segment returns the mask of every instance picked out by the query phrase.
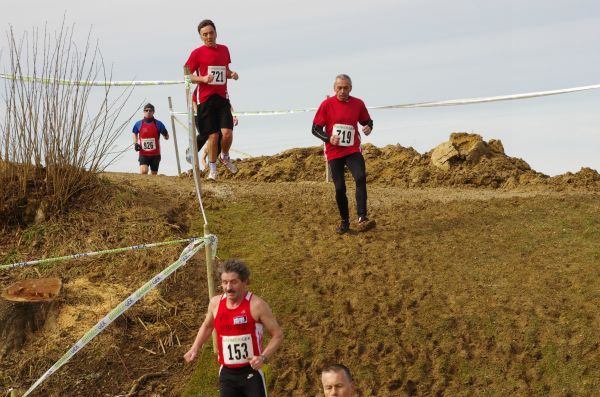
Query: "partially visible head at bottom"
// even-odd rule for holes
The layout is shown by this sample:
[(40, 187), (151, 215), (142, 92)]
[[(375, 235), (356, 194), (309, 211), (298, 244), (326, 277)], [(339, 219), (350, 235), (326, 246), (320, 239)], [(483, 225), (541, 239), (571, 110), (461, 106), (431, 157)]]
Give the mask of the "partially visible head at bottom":
[(325, 397), (352, 397), (354, 392), (354, 383), (349, 369), (345, 366), (341, 364), (333, 364), (323, 369), (321, 373), (321, 378)]

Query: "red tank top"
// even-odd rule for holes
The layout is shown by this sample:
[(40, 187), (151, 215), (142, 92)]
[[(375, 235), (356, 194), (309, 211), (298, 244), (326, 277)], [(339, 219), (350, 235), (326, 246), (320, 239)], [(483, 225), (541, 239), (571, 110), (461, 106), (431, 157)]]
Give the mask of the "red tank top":
[(142, 120), (139, 133), (139, 140), (141, 147), (140, 155), (145, 156), (156, 156), (160, 155), (159, 133), (156, 121), (154, 120), (150, 123), (146, 123), (146, 121)]
[(232, 368), (242, 367), (248, 365), (249, 358), (253, 356), (259, 356), (262, 352), (263, 334), (263, 327), (262, 323), (256, 322), (252, 316), (250, 310), (250, 304), (253, 294), (248, 291), (241, 304), (236, 309), (229, 309), (226, 304), (227, 300), (225, 293), (221, 298), (214, 323), (214, 327), (216, 331), (218, 348), (218, 360), (221, 365)]

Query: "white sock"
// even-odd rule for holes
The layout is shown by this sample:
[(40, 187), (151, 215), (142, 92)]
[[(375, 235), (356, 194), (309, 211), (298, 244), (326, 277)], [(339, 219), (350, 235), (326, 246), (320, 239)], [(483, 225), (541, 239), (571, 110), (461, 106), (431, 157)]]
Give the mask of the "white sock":
[(215, 163), (209, 162), (209, 167), (211, 171), (216, 171), (217, 169), (217, 164)]
[(227, 153), (222, 152), (222, 155), (221, 156), (223, 160), (229, 160), (229, 154)]

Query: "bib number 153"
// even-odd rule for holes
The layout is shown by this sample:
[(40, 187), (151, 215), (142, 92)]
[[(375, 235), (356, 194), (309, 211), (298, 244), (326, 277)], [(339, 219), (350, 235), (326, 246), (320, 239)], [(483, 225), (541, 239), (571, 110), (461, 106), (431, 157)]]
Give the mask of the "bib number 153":
[(229, 365), (232, 364), (236, 364), (247, 363), (250, 357), (254, 356), (251, 334), (247, 334), (246, 335), (234, 336), (223, 336), (222, 339), (224, 362)]

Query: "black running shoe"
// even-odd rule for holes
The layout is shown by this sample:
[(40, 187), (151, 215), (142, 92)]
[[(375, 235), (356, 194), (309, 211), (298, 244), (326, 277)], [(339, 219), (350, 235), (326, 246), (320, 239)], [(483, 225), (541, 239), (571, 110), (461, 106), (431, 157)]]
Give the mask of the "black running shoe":
[(342, 220), (339, 225), (336, 229), (336, 233), (341, 234), (343, 234), (349, 231), (350, 225), (348, 220)]

